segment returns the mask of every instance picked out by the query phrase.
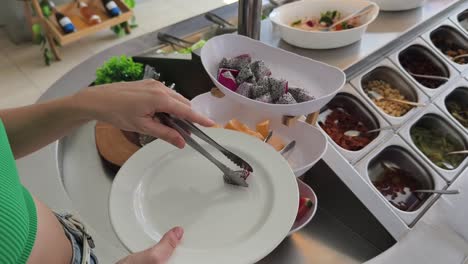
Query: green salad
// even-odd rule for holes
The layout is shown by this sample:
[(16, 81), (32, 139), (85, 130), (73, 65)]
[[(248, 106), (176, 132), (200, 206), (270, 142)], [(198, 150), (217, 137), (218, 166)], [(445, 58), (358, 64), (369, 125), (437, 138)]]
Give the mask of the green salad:
[(468, 102), (463, 105), (454, 101), (451, 101), (447, 103), (447, 108), (453, 117), (457, 120), (466, 128), (468, 128)]
[[(434, 129), (430, 129), (420, 126), (416, 126), (411, 129), (411, 137), (415, 145), (435, 164), (439, 167), (446, 169), (450, 169), (457, 168), (463, 161), (466, 155), (448, 155), (449, 152), (463, 150), (464, 146), (458, 143), (456, 139), (449, 135), (440, 131)], [(449, 168), (452, 166), (454, 168)]]

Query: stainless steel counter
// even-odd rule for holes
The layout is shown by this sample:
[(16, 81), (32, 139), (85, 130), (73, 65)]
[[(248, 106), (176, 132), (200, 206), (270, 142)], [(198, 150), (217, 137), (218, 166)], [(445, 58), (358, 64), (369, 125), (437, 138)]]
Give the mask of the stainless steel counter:
[[(320, 206), (316, 218), (305, 228), (284, 241), (280, 246), (260, 263), (360, 263), (370, 259), (392, 246), (395, 242), (391, 234), (398, 239), (407, 230), (385, 230), (385, 221), (377, 220), (370, 211), (379, 210), (362, 204), (368, 202), (358, 199), (351, 190), (368, 187), (350, 177), (340, 178), (330, 168), (325, 162), (321, 161), (306, 176), (307, 183), (311, 185), (317, 193)], [(100, 161), (94, 142), (94, 123), (89, 123), (65, 138), (17, 162), (23, 183), (39, 198), (55, 210), (76, 212), (89, 226), (97, 244), (97, 253), (103, 263), (111, 263), (128, 253), (118, 239), (111, 226), (108, 211), (108, 197), (113, 176)], [(269, 44), (340, 67), (346, 71), (348, 78), (351, 78), (362, 70), (421, 33), (425, 29), (435, 24), (460, 5), (467, 7), (467, 1), (443, 0), (428, 0), (424, 8), (403, 12), (382, 12), (377, 19), (369, 28), (363, 40), (347, 47), (325, 51), (314, 51), (295, 48), (283, 42), (268, 20), (262, 22), (261, 40)], [(136, 55), (142, 51), (160, 44), (156, 37), (156, 31), (113, 47), (98, 54), (79, 65), (56, 82), (38, 101), (44, 101), (73, 93), (93, 82), (95, 69), (111, 56), (123, 54)], [(161, 30), (180, 37), (188, 35), (210, 25), (203, 17), (199, 16)], [(214, 11), (225, 19), (237, 15), (237, 6), (234, 4)], [(324, 160), (329, 163), (336, 161), (340, 155), (330, 146)], [(388, 213), (388, 219), (394, 219), (395, 215)]]

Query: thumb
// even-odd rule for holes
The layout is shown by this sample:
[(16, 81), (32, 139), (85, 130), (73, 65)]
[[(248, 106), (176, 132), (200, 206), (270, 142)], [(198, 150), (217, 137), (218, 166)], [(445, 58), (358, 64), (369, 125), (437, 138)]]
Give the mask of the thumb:
[(159, 261), (158, 263), (166, 263), (172, 255), (175, 249), (180, 242), (183, 236), (184, 230), (180, 227), (175, 227), (167, 232), (158, 243), (150, 249), (152, 256), (156, 256)]

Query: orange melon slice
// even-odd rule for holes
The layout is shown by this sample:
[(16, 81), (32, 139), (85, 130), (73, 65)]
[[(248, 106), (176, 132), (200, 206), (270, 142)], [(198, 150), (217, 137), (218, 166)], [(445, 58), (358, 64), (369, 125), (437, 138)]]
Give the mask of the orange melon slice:
[(222, 128), (224, 127), (218, 124), (216, 124), (211, 127), (213, 128)]
[(252, 131), (251, 130), (248, 126), (236, 119), (232, 119), (226, 124), (225, 128), (234, 130), (242, 132)]
[(268, 142), (268, 144), (269, 144), (275, 148), (275, 150), (279, 151), (284, 148), (285, 144), (285, 142), (279, 137), (275, 135), (273, 135)]
[(243, 132), (247, 132), (246, 133), (250, 131), (252, 131), (248, 126), (242, 123), (241, 124), (240, 128), (241, 130), (239, 131)]
[(262, 140), (264, 140), (264, 136), (262, 134), (252, 130), (249, 127), (238, 120), (236, 119), (231, 119), (225, 126), (225, 127), (223, 128), (241, 132), (242, 132), (249, 135), (254, 136)]
[(270, 121), (268, 120), (266, 120), (261, 122), (256, 125), (256, 131), (261, 134), (264, 138), (267, 137), (269, 131), (269, 127)]
[(243, 125), (239, 120), (235, 119), (231, 119), (225, 126), (225, 129), (228, 129), (238, 131), (242, 131), (242, 127)]
[(263, 141), (264, 139), (264, 138), (260, 133), (250, 130), (243, 132), (252, 136), (254, 136), (258, 138)]

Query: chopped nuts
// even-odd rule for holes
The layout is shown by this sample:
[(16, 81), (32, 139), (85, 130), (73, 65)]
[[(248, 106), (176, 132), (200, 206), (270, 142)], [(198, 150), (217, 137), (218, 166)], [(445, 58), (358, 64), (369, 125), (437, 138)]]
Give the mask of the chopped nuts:
[(443, 33), (445, 31), (439, 30), (438, 32), (437, 30), (436, 35), (435, 35), (431, 37), (431, 40), (438, 49), (456, 63), (461, 64), (467, 64), (468, 62), (468, 57), (462, 57), (455, 60), (453, 59), (456, 57), (462, 55), (468, 54), (468, 49), (457, 43), (448, 35)]
[(402, 95), (398, 89), (394, 88), (388, 83), (384, 81), (380, 80), (373, 80), (368, 82), (364, 87), (364, 91), (367, 93), (371, 91), (375, 92), (383, 96), (383, 99), (378, 100), (376, 99), (371, 99), (375, 104), (386, 113), (396, 117), (400, 117), (404, 115), (414, 107), (412, 106), (392, 101), (386, 100), (386, 98), (391, 99), (407, 100), (404, 95)]
[(445, 53), (450, 59), (459, 64), (467, 64), (468, 62), (468, 57), (462, 57), (455, 60), (454, 59), (455, 57), (468, 54), (468, 50), (459, 48), (460, 49), (450, 49), (445, 51)]

